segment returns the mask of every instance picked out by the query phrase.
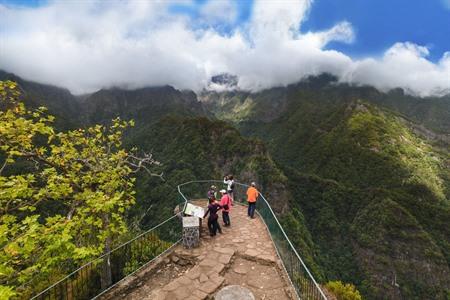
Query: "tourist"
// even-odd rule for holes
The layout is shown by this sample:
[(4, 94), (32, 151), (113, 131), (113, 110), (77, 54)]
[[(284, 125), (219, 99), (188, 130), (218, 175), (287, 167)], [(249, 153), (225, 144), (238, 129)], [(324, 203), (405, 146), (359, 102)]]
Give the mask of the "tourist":
[(231, 206), (232, 202), (231, 198), (227, 192), (226, 190), (222, 189), (220, 192), (222, 196), (221, 198), (220, 205), (222, 208), (222, 216), (223, 222), (226, 227), (230, 226), (230, 218), (229, 213), (231, 209)]
[(227, 192), (231, 198), (232, 204), (233, 206), (234, 196), (234, 182), (233, 175), (229, 175), (224, 177), (224, 184), (228, 185), (227, 186)]
[(259, 195), (259, 193), (255, 186), (256, 186), (255, 182), (252, 182), (250, 187), (247, 190), (248, 211), (248, 216), (253, 219), (256, 206), (256, 202)]
[(222, 232), (221, 228), (218, 222), (218, 212), (221, 208), (221, 206), (217, 203), (216, 203), (215, 199), (209, 199), (209, 204), (206, 212), (203, 218), (207, 218), (205, 217), (209, 214), (208, 223), (207, 223), (210, 234), (210, 236), (215, 236), (217, 231), (219, 231), (219, 233), (223, 233)]
[(216, 200), (217, 198), (217, 190), (216, 186), (212, 185), (208, 191), (207, 194), (208, 200), (212, 200), (210, 199)]

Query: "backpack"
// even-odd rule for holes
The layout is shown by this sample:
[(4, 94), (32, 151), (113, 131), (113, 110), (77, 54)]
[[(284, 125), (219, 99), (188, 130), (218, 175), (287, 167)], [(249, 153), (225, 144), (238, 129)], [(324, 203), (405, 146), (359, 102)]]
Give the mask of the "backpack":
[(228, 210), (229, 208), (230, 198), (227, 194), (227, 199), (228, 199), (227, 203), (223, 205), (223, 209)]
[(235, 185), (234, 182), (230, 185), (231, 190), (234, 190)]

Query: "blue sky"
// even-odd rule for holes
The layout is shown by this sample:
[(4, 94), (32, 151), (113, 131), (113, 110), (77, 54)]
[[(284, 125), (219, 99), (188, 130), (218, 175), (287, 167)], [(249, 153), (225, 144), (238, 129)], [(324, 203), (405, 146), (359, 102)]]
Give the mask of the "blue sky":
[[(219, 28), (225, 33), (232, 31), (236, 27), (240, 26), (246, 22), (250, 19), (253, 1), (251, 0), (240, 0), (235, 2), (237, 9), (237, 15), (235, 20), (232, 24), (225, 26), (225, 31), (224, 28)], [(189, 15), (194, 20), (199, 17), (199, 12), (204, 5), (209, 1), (207, 0), (195, 0), (191, 3), (185, 3), (187, 4), (179, 3), (175, 4), (170, 7), (170, 11), (176, 14), (182, 14)]]
[(0, 0), (0, 4), (11, 5), (25, 6), (32, 7), (37, 7), (43, 5), (44, 5), (48, 2), (45, 0)]
[(411, 42), (429, 47), (431, 59), (435, 61), (441, 58), (443, 53), (450, 50), (450, 5), (446, 5), (444, 0), (316, 0), (313, 5), (308, 20), (304, 23), (303, 30), (319, 30), (324, 29), (341, 20), (347, 20), (355, 27), (356, 37), (354, 44), (347, 45), (340, 43), (330, 43), (328, 47), (342, 51), (354, 57), (379, 55), (396, 42)]
[(255, 90), (293, 83), (307, 76), (325, 72), (336, 74), (342, 81), (360, 84), (370, 84), (382, 90), (398, 87), (420, 95), (442, 94), (450, 91), (450, 0), (302, 0), (280, 1), (258, 0), (195, 0), (183, 2), (177, 1), (89, 0), (0, 0), (0, 68), (30, 79), (65, 86), (77, 93), (87, 92), (111, 85), (121, 85), (133, 87), (167, 84), (197, 90), (208, 86), (210, 77), (225, 71), (239, 76), (239, 89)]

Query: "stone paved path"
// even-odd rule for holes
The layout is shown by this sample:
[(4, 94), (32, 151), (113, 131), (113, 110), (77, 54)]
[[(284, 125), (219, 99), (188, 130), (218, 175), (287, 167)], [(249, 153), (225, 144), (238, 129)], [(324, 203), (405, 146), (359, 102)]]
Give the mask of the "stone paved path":
[[(230, 285), (241, 285), (251, 290), (256, 299), (274, 299), (278, 300), (293, 299), (293, 290), (282, 268), (273, 244), (262, 221), (258, 218), (252, 219), (247, 218), (246, 207), (235, 205), (231, 212), (231, 227), (222, 227), (223, 233), (210, 238), (204, 220), (200, 247), (189, 250), (183, 249), (181, 245), (177, 247), (171, 255), (170, 263), (179, 259), (193, 261), (192, 267), (184, 271), (176, 277), (161, 283), (162, 279), (155, 276), (149, 279), (123, 297), (127, 299), (139, 299), (166, 300), (184, 299), (191, 300), (212, 299), (214, 295), (222, 287)], [(170, 264), (167, 258), (165, 263)], [(218, 222), (222, 221), (220, 216)]]

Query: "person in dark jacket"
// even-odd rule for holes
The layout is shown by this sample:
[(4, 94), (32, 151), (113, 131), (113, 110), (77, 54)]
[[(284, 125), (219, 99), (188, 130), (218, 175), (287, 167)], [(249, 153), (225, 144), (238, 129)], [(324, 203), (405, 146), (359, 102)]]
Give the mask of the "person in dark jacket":
[(216, 203), (215, 199), (209, 199), (209, 203), (208, 208), (204, 216), (205, 219), (208, 214), (209, 214), (208, 221), (208, 227), (210, 234), (210, 236), (215, 236), (217, 231), (219, 231), (219, 233), (223, 233), (222, 232), (221, 228), (218, 222), (218, 211), (223, 207), (217, 203)]
[(217, 198), (217, 190), (216, 186), (212, 185), (209, 190), (208, 189), (207, 196), (208, 200), (212, 199), (216, 200)]

